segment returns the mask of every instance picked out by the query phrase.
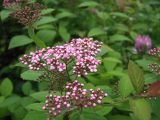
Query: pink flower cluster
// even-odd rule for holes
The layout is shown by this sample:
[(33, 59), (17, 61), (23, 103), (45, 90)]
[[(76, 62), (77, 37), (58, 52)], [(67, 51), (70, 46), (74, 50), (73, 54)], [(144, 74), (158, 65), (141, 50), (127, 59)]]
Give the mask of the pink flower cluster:
[(21, 62), (29, 67), (29, 69), (34, 70), (41, 70), (44, 68), (49, 70), (50, 71), (58, 70), (60, 72), (66, 70), (67, 65), (72, 62), (73, 63), (73, 73), (74, 73), (79, 77), (82, 75), (87, 75), (89, 71), (90, 72), (96, 72), (97, 70), (97, 65), (101, 63), (99, 59), (98, 61), (95, 57), (96, 55), (100, 50), (102, 43), (97, 41), (93, 41), (93, 39), (91, 38), (82, 38), (84, 39), (79, 38), (77, 39), (72, 39), (71, 42), (70, 42), (66, 44), (53, 47), (50, 47), (39, 50), (35, 52), (32, 52), (28, 55), (24, 55), (21, 59), (20, 57)]
[(65, 86), (66, 90), (65, 96), (56, 96), (50, 95), (46, 97), (47, 99), (45, 103), (45, 106), (42, 107), (43, 110), (48, 110), (49, 112), (50, 117), (56, 116), (60, 114), (62, 111), (67, 110), (69, 111), (75, 108), (76, 109), (80, 109), (90, 107), (95, 107), (97, 105), (102, 103), (102, 99), (107, 96), (107, 93), (105, 93), (99, 89), (96, 90), (90, 89), (89, 93), (85, 88), (84, 90), (84, 84), (78, 83), (78, 81), (73, 81), (75, 82), (69, 83)]

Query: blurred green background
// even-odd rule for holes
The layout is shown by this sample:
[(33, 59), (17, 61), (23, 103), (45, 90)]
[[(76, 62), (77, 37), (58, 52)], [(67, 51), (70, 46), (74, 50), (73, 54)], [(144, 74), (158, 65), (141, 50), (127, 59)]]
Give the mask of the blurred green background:
[[(148, 63), (151, 63), (157, 60), (151, 58), (147, 53), (135, 54), (133, 53), (134, 43), (137, 35), (147, 35), (151, 37), (153, 45), (153, 47), (158, 47), (160, 38), (160, 0), (42, 0), (37, 2), (39, 2), (47, 6), (47, 9), (43, 11), (41, 19), (35, 23), (36, 29), (36, 35), (45, 42), (47, 46), (53, 46), (57, 44), (63, 44), (73, 38), (84, 37), (91, 37), (104, 43), (101, 52), (97, 57), (102, 60), (102, 64), (98, 68), (98, 73), (87, 76), (86, 80), (82, 79), (78, 81), (85, 83), (87, 89), (96, 87), (95, 88), (99, 87), (109, 94), (106, 100), (106, 103), (113, 103), (114, 98), (122, 99), (122, 100), (133, 92), (133, 87), (128, 79), (127, 71), (128, 61), (132, 60), (138, 64), (144, 71), (145, 85), (147, 85), (158, 80), (160, 78), (148, 70)], [(18, 58), (24, 54), (36, 50), (35, 45), (28, 35), (26, 27), (18, 23), (8, 15), (11, 13), (8, 10), (4, 9), (2, 5), (3, 1), (1, 0), (0, 13), (1, 20), (0, 25), (0, 101), (0, 120), (45, 120), (47, 115), (44, 111), (41, 110), (41, 106), (43, 106), (43, 102), (47, 93), (47, 84), (39, 82), (32, 81), (39, 76), (39, 75), (30, 71), (25, 67), (20, 64)], [(70, 116), (69, 120), (139, 120), (160, 120), (160, 98), (145, 99), (144, 101), (149, 101), (152, 111), (144, 111), (147, 109), (145, 105), (137, 108), (138, 114), (130, 109), (132, 107), (129, 102), (117, 103), (116, 104), (97, 107), (96, 110), (92, 109), (87, 110), (95, 114), (85, 114), (80, 118), (76, 118), (76, 113)], [(59, 120), (66, 119), (61, 116), (56, 119)], [(93, 115), (99, 116), (98, 118)], [(135, 115), (138, 116), (136, 119)]]

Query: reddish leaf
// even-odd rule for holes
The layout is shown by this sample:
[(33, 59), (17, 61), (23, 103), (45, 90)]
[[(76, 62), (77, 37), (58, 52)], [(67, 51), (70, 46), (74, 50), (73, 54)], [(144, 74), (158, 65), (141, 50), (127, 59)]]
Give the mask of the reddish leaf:
[(142, 96), (151, 97), (153, 97), (160, 96), (160, 81), (158, 81), (153, 83), (152, 83), (146, 92), (142, 94)]

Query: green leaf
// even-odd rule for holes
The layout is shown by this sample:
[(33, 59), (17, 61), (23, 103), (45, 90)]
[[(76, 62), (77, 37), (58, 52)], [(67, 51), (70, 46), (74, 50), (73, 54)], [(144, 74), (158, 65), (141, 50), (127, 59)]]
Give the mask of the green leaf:
[(5, 99), (5, 97), (4, 96), (0, 96), (0, 105)]
[(26, 36), (22, 35), (16, 35), (18, 36), (14, 36), (11, 40), (9, 44), (9, 49), (14, 48), (21, 46), (23, 46), (29, 44), (33, 42), (34, 41)]
[(133, 31), (130, 32), (130, 36), (131, 36), (133, 40), (135, 40), (137, 36), (137, 33)]
[(25, 116), (27, 113), (26, 109), (21, 106), (17, 106), (19, 107), (15, 107), (17, 108), (13, 110), (15, 111), (12, 112), (12, 119), (15, 120), (22, 120)]
[(48, 29), (52, 29), (51, 30), (56, 28), (51, 24), (43, 24), (45, 25), (37, 26), (36, 28), (37, 30), (46, 29), (44, 30)]
[(105, 31), (104, 31), (100, 28), (94, 28), (90, 30), (88, 34), (89, 37), (94, 36), (102, 35), (106, 34)]
[(136, 60), (136, 63), (143, 68), (143, 70), (149, 71), (148, 64), (152, 63), (152, 60), (142, 59), (138, 60)]
[(32, 84), (29, 82), (27, 82), (23, 84), (22, 89), (22, 90), (25, 95), (29, 95), (31, 93), (32, 89)]
[(3, 80), (1, 84), (0, 91), (1, 94), (6, 97), (10, 95), (11, 95), (11, 94), (13, 90), (13, 85), (10, 79), (7, 78)]
[(104, 58), (103, 61), (104, 67), (107, 68), (105, 69), (109, 71), (114, 69), (117, 64), (120, 63), (121, 65), (121, 61), (119, 59), (112, 57), (106, 57), (108, 58)]
[(26, 106), (35, 102), (35, 99), (29, 96), (21, 98), (21, 102), (20, 102), (23, 107), (25, 108)]
[(135, 117), (140, 120), (151, 120), (151, 112), (152, 112), (150, 104), (144, 99), (143, 98), (141, 99), (130, 99), (130, 103), (131, 109), (134, 114)]
[(62, 11), (62, 12), (56, 15), (55, 17), (56, 19), (69, 18), (75, 17), (76, 16), (72, 13), (67, 11)]
[(57, 20), (53, 17), (49, 16), (43, 16), (40, 20), (35, 23), (36, 26), (38, 26), (51, 23), (56, 21)]
[(117, 24), (116, 23), (114, 27), (117, 31), (128, 32), (129, 30), (129, 29), (127, 25), (118, 23)]
[(45, 30), (41, 30), (37, 32), (37, 36), (46, 43), (48, 42), (52, 42), (55, 36), (56, 36), (56, 32), (52, 30), (48, 30), (44, 29)]
[(60, 35), (63, 40), (67, 42), (70, 38), (70, 35), (67, 30), (65, 26), (60, 25), (58, 30)]
[(46, 47), (45, 43), (41, 40), (35, 35), (34, 28), (30, 27), (28, 27), (28, 32), (29, 36), (33, 39), (36, 45), (41, 48), (46, 48)]
[(159, 119), (158, 120), (160, 119), (160, 110), (159, 111), (160, 105), (160, 97), (155, 98), (157, 99), (151, 99), (150, 101), (152, 108), (154, 116), (155, 114), (158, 118), (159, 116)]
[(25, 117), (23, 120), (46, 120), (48, 116), (48, 113), (47, 115), (46, 111), (41, 112), (43, 111), (30, 111)]
[(114, 12), (112, 13), (111, 14), (111, 15), (123, 18), (127, 18), (128, 20), (129, 16), (127, 14), (119, 12)]
[(117, 34), (116, 34), (112, 36), (111, 35), (110, 40), (111, 42), (122, 41), (129, 41), (130, 43), (131, 39), (123, 35)]
[(48, 96), (48, 91), (40, 91), (42, 92), (37, 92), (30, 95), (32, 97), (38, 101), (45, 101), (47, 94)]
[(82, 3), (77, 7), (95, 7), (99, 5), (97, 2), (93, 1), (86, 1)]
[(48, 9), (45, 9), (41, 11), (41, 15), (46, 15), (51, 13), (56, 9), (50, 8), (46, 8)]
[(109, 120), (132, 120), (129, 116), (121, 115), (113, 115), (115, 116), (111, 116), (110, 115)]
[(9, 16), (11, 12), (12, 11), (6, 10), (2, 10), (0, 13), (1, 19), (2, 21), (6, 20)]
[(80, 113), (78, 112), (74, 112), (70, 115), (69, 119), (70, 118), (69, 120), (108, 120), (106, 118), (94, 112), (84, 112), (84, 111)]
[[(44, 101), (46, 100), (46, 96), (49, 94), (48, 91), (40, 91), (42, 92), (37, 92), (30, 95), (32, 97), (38, 101), (41, 101), (39, 102)], [(61, 95), (60, 92), (56, 92), (55, 90), (54, 95)]]
[(104, 55), (110, 51), (114, 51), (111, 47), (105, 44), (103, 44), (101, 48), (101, 50), (99, 54), (97, 55), (102, 56)]
[(109, 14), (106, 12), (101, 12), (97, 11), (97, 15), (100, 19), (105, 20), (107, 20), (109, 18)]
[(42, 107), (44, 106), (44, 103), (32, 103), (34, 104), (27, 105), (26, 108), (27, 109), (29, 110), (42, 111)]
[(119, 90), (120, 94), (122, 97), (126, 97), (132, 93), (134, 89), (130, 80), (127, 74), (126, 76), (122, 77), (119, 82)]
[(26, 71), (21, 74), (21, 78), (27, 80), (35, 80), (40, 77), (40, 75), (44, 72), (40, 71), (36, 71), (28, 70)]
[(129, 61), (128, 68), (128, 74), (132, 84), (137, 93), (139, 93), (143, 91), (144, 85), (144, 79), (143, 70), (132, 61)]
[(15, 104), (20, 102), (21, 98), (19, 96), (13, 95), (8, 97), (0, 104), (0, 108), (12, 107), (10, 106), (14, 105), (15, 105)]
[(110, 113), (113, 108), (113, 106), (97, 106), (94, 108), (87, 108), (83, 110), (85, 112), (89, 112), (94, 113), (94, 112), (101, 116), (103, 116), (109, 113), (109, 111)]

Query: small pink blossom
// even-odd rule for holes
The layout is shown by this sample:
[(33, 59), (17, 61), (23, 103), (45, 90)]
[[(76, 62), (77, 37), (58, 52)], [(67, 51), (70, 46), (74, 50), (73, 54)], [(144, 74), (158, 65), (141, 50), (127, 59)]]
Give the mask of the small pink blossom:
[(55, 96), (51, 95), (46, 97), (47, 99), (43, 108), (46, 108), (43, 110), (47, 110), (52, 112), (49, 112), (50, 116), (56, 116), (60, 114), (62, 110), (67, 110), (69, 111), (74, 108), (81, 109), (79, 108), (95, 107), (100, 104), (102, 104), (102, 99), (108, 95), (99, 89), (95, 90), (91, 89), (88, 91), (85, 89), (83, 84), (78, 83), (78, 81), (73, 81), (75, 82), (69, 83), (67, 84), (65, 88), (66, 88), (66, 95), (64, 96)]

